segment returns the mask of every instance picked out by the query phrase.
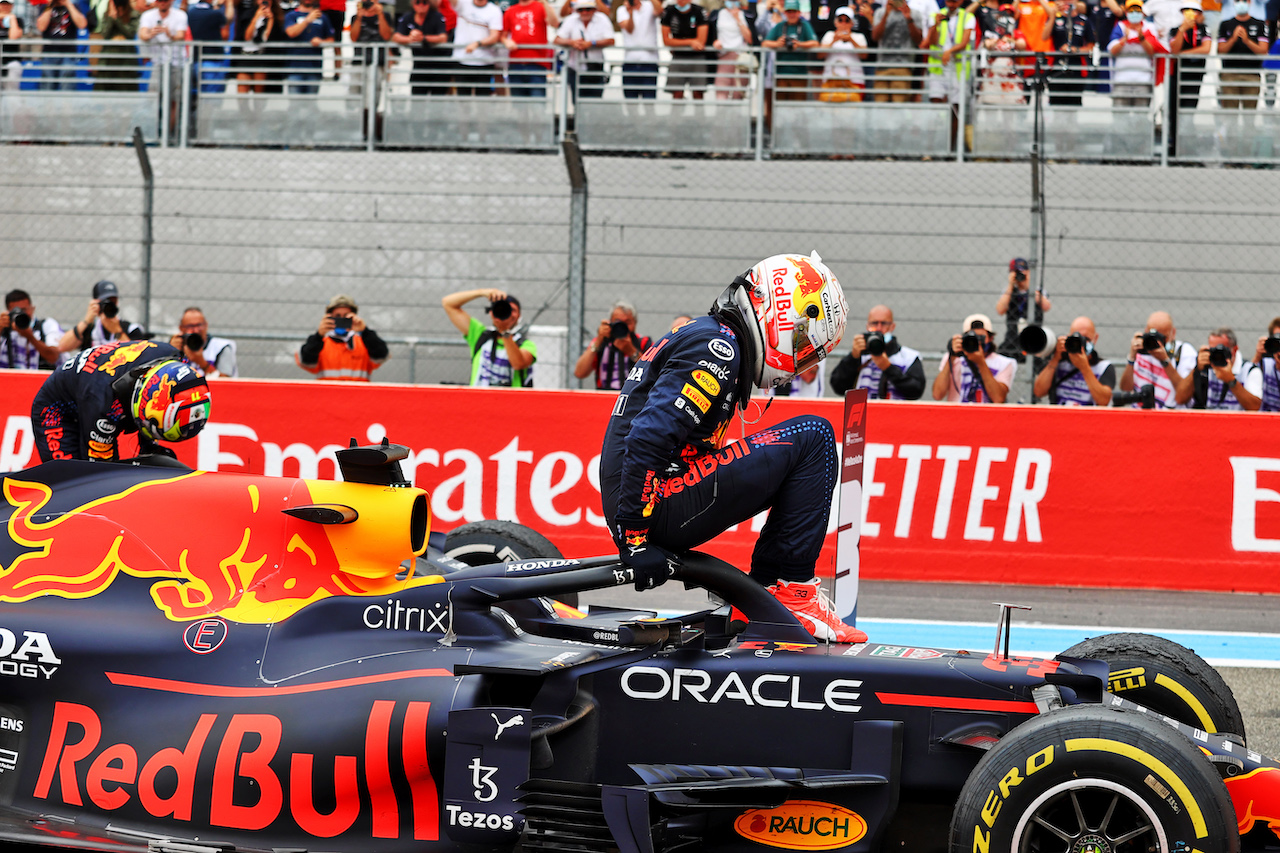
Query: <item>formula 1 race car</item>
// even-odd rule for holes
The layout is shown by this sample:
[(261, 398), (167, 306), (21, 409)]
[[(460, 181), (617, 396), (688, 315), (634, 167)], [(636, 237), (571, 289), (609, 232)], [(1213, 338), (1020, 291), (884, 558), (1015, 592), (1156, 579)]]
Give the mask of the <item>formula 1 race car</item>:
[[(993, 653), (891, 646), (818, 644), (774, 598), (739, 570), (705, 554), (687, 553), (676, 577), (725, 601), (674, 619), (643, 611), (566, 606), (565, 596), (631, 582), (616, 556), (566, 560), (531, 530), (489, 522), (432, 537), (427, 496), (403, 480), (398, 463), (407, 450), (385, 444), (338, 451), (342, 482), (209, 473), (145, 464), (52, 463), (4, 476), (0, 546), (0, 838), (19, 843), (154, 853), (459, 850), (661, 853), (665, 851), (848, 850), (1218, 853), (1280, 845), (1280, 765), (1247, 749), (1240, 711), (1221, 677), (1186, 649), (1143, 634), (1098, 637), (1049, 660), (1009, 656), (1007, 613)], [(749, 618), (745, 631), (730, 631), (729, 604)]]

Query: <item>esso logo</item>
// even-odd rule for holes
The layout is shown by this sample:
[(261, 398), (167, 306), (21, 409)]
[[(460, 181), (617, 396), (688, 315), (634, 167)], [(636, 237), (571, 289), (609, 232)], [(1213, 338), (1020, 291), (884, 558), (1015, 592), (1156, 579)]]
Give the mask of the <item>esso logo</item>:
[(709, 351), (719, 359), (728, 360), (732, 358), (734, 354), (732, 347), (725, 341), (718, 339), (714, 339), (708, 342)]
[(206, 619), (191, 624), (184, 630), (184, 643), (191, 652), (198, 654), (207, 654), (216, 650), (225, 640), (229, 630), (226, 622), (221, 619)]

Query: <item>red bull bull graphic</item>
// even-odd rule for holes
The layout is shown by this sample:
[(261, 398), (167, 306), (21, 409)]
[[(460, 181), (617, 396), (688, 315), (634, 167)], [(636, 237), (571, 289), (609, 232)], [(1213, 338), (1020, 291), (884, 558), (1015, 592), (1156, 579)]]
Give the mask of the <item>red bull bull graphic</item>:
[[(152, 345), (146, 341), (139, 341), (125, 344), (107, 344), (87, 351), (79, 357), (82, 366), (78, 369), (85, 373), (101, 372), (114, 376), (119, 368), (134, 362)], [(107, 359), (98, 365), (94, 361), (95, 357), (107, 351), (111, 353)]]
[[(386, 489), (369, 485), (240, 476), (209, 476), (194, 472), (167, 479), (145, 481), (63, 512), (46, 511), (53, 491), (47, 484), (7, 477), (3, 482), (4, 499), (10, 509), (6, 531), (19, 550), (0, 570), (0, 602), (23, 602), (45, 595), (73, 598), (89, 598), (107, 589), (120, 574), (152, 579), (151, 598), (170, 620), (189, 621), (217, 615), (233, 621), (262, 624), (283, 619), (310, 603), (334, 595), (380, 595), (406, 586), (395, 577), (402, 560), (416, 555), (409, 541), (409, 506), (426, 495), (417, 489)], [(323, 525), (293, 518), (280, 510), (320, 503), (356, 504), (366, 515), (361, 524)], [(175, 507), (200, 507), (202, 517), (198, 526), (170, 522)], [(439, 579), (409, 579), (410, 586)]]
[(1246, 773), (1224, 779), (1238, 818), (1238, 828), (1241, 835), (1248, 834), (1258, 822), (1264, 824), (1280, 839), (1280, 767), (1260, 767)]

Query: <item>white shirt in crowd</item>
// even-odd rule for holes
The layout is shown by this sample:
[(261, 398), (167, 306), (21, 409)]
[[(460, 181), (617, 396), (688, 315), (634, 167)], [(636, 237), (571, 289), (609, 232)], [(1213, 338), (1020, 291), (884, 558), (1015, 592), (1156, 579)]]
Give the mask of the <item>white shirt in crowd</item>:
[(494, 46), (479, 46), (469, 54), (466, 49), (469, 44), (489, 38), (491, 29), (501, 31), (503, 27), (503, 18), (501, 8), (492, 2), (485, 2), (483, 6), (478, 5), (471, 0), (456, 0), (455, 7), (457, 22), (454, 34), (454, 47), (452, 58), (464, 65), (473, 67), (491, 65), (496, 62), (496, 52)]
[(185, 61), (186, 50), (185, 43), (188, 26), (187, 13), (175, 4), (170, 8), (167, 16), (161, 17), (161, 11), (158, 7), (144, 11), (139, 20), (139, 28), (163, 28), (162, 32), (155, 34), (149, 42), (147, 51), (155, 64), (183, 65)]
[(617, 17), (619, 24), (630, 19), (633, 23), (633, 32), (628, 32), (620, 26), (622, 45), (627, 48), (623, 62), (632, 63), (655, 64), (659, 62), (659, 56), (657, 48), (657, 24), (652, 5), (648, 0), (643, 0), (634, 11), (625, 4), (618, 8)]
[(867, 47), (865, 36), (860, 33), (852, 33), (854, 44), (845, 41), (835, 42), (836, 34), (834, 30), (826, 33), (823, 37), (821, 43), (823, 49), (829, 51), (824, 63), (822, 82), (838, 79), (861, 85), (865, 85), (865, 75), (862, 63), (855, 53), (855, 47), (864, 51)]
[[(731, 11), (725, 7), (717, 11), (717, 36), (723, 52), (735, 52), (749, 46), (748, 41), (743, 36), (739, 19), (734, 17)], [(746, 21), (745, 14), (741, 20)]]
[[(584, 25), (581, 16), (575, 12), (563, 21), (557, 31), (557, 37), (568, 39), (582, 39), (588, 41), (604, 41), (614, 38), (614, 28), (608, 17), (597, 11), (591, 15), (591, 21)], [(584, 51), (569, 49), (566, 54), (565, 66), (579, 72), (586, 70), (585, 62), (604, 62), (604, 48), (595, 48)]]

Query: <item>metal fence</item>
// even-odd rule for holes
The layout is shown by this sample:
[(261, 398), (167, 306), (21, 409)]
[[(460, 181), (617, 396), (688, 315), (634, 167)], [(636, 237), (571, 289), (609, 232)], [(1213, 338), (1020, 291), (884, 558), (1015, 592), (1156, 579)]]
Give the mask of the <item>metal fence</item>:
[(1031, 153), (1036, 100), (1044, 114), (1042, 150), (1049, 158), (1094, 162), (1279, 163), (1274, 70), (1257, 67), (1237, 97), (1241, 76), (1217, 59), (1156, 58), (1143, 99), (1115, 96), (1109, 59), (1078, 54), (1007, 54), (975, 50), (944, 66), (922, 53), (906, 58), (888, 51), (814, 51), (780, 61), (772, 50), (708, 51), (696, 63), (664, 52), (655, 72), (628, 71), (627, 51), (616, 48), (586, 54), (547, 45), (546, 74), (513, 73), (505, 58), (484, 66), (457, 65), (450, 57), (384, 45), (317, 48), (314, 56), (301, 57), (251, 43), (95, 43), (96, 50), (26, 39), (6, 50), (18, 67), (0, 88), (0, 141), (122, 142), (138, 127), (147, 141), (167, 146), (237, 146), (554, 151), (572, 130), (585, 152), (698, 153), (759, 159), (802, 156), (1026, 159)]
[[(41, 90), (38, 57), (28, 59), (18, 90), (0, 90), (5, 133), (24, 102), (47, 125), (58, 101), (82, 101), (64, 130), (26, 137), (73, 141), (119, 98), (148, 99), (146, 137), (172, 143), (148, 148), (155, 178), (150, 196), (133, 149), (122, 145), (9, 145), (0, 159), (0, 270), (4, 287), (30, 290), (39, 312), (70, 325), (83, 315), (93, 281), (109, 277), (121, 286), (127, 314), (167, 336), (188, 304), (204, 307), (214, 333), (238, 339), (244, 375), (304, 379), (292, 356), (335, 292), (351, 293), (369, 324), (392, 341), (392, 359), (374, 376), (380, 381), (466, 381), (467, 363), (461, 340), (440, 309), (441, 296), (462, 289), (498, 287), (519, 295), (547, 348), (540, 385), (556, 385), (585, 343), (564, 332), (582, 319), (589, 333), (619, 297), (639, 306), (641, 333), (659, 335), (677, 313), (702, 313), (730, 277), (767, 254), (818, 249), (846, 283), (856, 326), (870, 306), (883, 301), (896, 311), (899, 337), (921, 350), (937, 352), (963, 316), (978, 310), (992, 315), (1012, 256), (1033, 257), (1030, 169), (1019, 158), (1030, 144), (1028, 89), (1018, 75), (1018, 104), (983, 101), (980, 56), (972, 57), (971, 102), (962, 102), (967, 143), (931, 156), (919, 140), (948, 138), (950, 103), (930, 103), (925, 78), (900, 101), (867, 62), (863, 99), (824, 100), (821, 75), (803, 78), (812, 100), (779, 99), (766, 62), (749, 72), (741, 97), (671, 97), (665, 70), (649, 86), (654, 98), (627, 98), (616, 52), (600, 98), (572, 95), (552, 67), (544, 96), (527, 98), (511, 87), (482, 96), (414, 94), (413, 58), (388, 54), (388, 65), (343, 63), (344, 80), (321, 79), (315, 92), (241, 92), (225, 45), (191, 46), (191, 64), (114, 79), (84, 54), (68, 88)], [(1060, 333), (1078, 313), (1093, 317), (1102, 333), (1101, 352), (1115, 359), (1152, 310), (1170, 310), (1184, 340), (1200, 343), (1209, 329), (1228, 324), (1247, 342), (1280, 312), (1271, 284), (1280, 172), (1253, 168), (1148, 168), (1153, 163), (1193, 164), (1212, 127), (1222, 160), (1261, 163), (1273, 110), (1264, 76), (1251, 109), (1222, 103), (1217, 59), (1209, 58), (1194, 107), (1179, 108), (1175, 123), (1190, 129), (1162, 144), (1167, 104), (1158, 87), (1142, 120), (1150, 123), (1141, 156), (1126, 152), (1126, 164), (1070, 163), (1068, 117), (1075, 110), (1077, 151), (1099, 143), (1082, 129), (1110, 111), (1097, 66), (1079, 105), (1045, 104), (1047, 236), (1043, 272), (1053, 305), (1046, 322)], [(358, 122), (360, 141), (322, 147), (219, 143), (212, 135), (254, 125), (214, 116), (243, 109), (300, 116), (296, 106), (309, 100)], [(465, 151), (512, 121), (491, 118), (517, 99), (528, 100), (541, 141), (513, 151)], [(556, 144), (574, 124), (582, 142), (586, 178), (576, 195)], [(740, 155), (685, 144), (698, 126), (729, 127)], [(451, 143), (426, 154), (394, 134), (415, 123)], [(396, 98), (421, 115), (396, 118)], [(457, 141), (465, 120), (474, 122), (465, 146)]]

